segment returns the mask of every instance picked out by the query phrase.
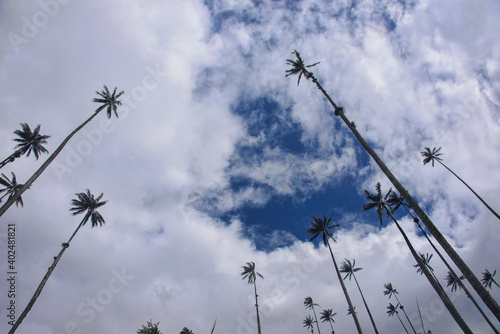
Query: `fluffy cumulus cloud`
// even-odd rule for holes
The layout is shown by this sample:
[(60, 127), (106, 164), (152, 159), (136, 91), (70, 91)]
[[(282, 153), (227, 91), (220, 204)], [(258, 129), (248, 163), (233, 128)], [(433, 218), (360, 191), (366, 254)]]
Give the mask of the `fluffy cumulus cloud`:
[[(99, 210), (107, 222), (103, 227), (83, 226), (70, 245), (17, 333), (134, 333), (148, 321), (159, 322), (162, 333), (178, 333), (185, 326), (197, 333), (208, 332), (216, 319), (215, 333), (256, 333), (253, 287), (240, 277), (243, 264), (252, 261), (264, 278), (257, 281), (262, 332), (304, 333), (303, 320), (310, 312), (302, 306), (305, 296), (336, 313), (334, 331), (352, 334), (355, 330), (327, 248), (306, 238), (308, 222), (278, 224), (277, 213), (268, 220), (251, 221), (246, 208), (267, 208), (277, 201), (311, 205), (309, 199), (337, 192), (333, 202), (306, 216), (335, 213), (334, 220), (341, 223), (331, 247), (338, 263), (353, 258), (362, 270), (355, 273), (381, 333), (404, 333), (399, 320), (386, 314), (389, 301), (383, 294), (383, 284), (392, 282), (417, 332), (423, 332), (416, 303), (418, 299), (425, 329), (437, 333), (456, 333), (460, 330), (424, 277), (416, 272), (415, 263), (394, 223), (379, 226), (375, 212), (360, 213), (361, 204), (346, 201), (381, 182), (383, 192), (392, 186), (358, 144), (313, 83), (303, 76), (297, 88), (297, 76), (284, 78), (291, 49), (298, 49), (307, 64), (321, 62), (310, 69), (396, 176), (414, 196), (474, 272), (500, 270), (498, 247), (499, 221), (441, 164), (423, 166), (420, 154), (424, 147), (442, 147), (443, 162), (470, 184), (494, 208), (499, 210), (500, 120), (499, 5), (494, 1), (391, 1), (264, 0), (110, 1), (45, 0), (19, 2), (7, 0), (0, 3), (0, 158), (12, 154), (14, 131), (23, 123), (42, 126), (40, 132), (51, 136), (46, 147), (52, 153), (70, 132), (92, 115), (98, 105), (91, 101), (104, 86), (124, 91), (118, 117), (106, 118), (104, 111), (74, 136), (54, 162), (23, 196), (24, 208), (12, 206), (0, 219), (2, 333), (10, 329), (7, 307), (13, 299), (19, 316), (51, 263), (82, 217), (69, 215), (70, 200), (87, 189), (109, 202)], [(492, 331), (462, 291), (449, 295), (475, 334)], [(1, 169), (7, 177), (13, 171), (22, 184), (48, 156), (21, 158)], [(15, 298), (8, 297), (7, 265), (8, 223), (16, 227)], [(409, 215), (398, 213), (402, 225), (418, 252), (435, 253)], [(372, 329), (354, 281), (344, 280), (365, 333)], [(431, 265), (443, 284), (447, 269), (434, 253)], [(494, 285), (490, 295), (500, 301), (500, 289)], [(320, 323), (322, 331), (332, 331), (326, 323)], [(485, 313), (498, 325), (485, 305)]]

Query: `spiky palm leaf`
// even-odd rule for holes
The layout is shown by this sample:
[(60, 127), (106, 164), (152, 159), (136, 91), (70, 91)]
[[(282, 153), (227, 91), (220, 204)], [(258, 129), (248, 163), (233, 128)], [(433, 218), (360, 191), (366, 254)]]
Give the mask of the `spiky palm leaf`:
[(341, 263), (340, 270), (340, 272), (346, 274), (344, 278), (344, 281), (348, 276), (350, 281), (351, 279), (355, 272), (356, 272), (363, 269), (364, 268), (355, 268), (355, 262), (354, 258), (352, 264), (351, 261), (347, 259), (343, 259), (345, 260)]
[(242, 279), (248, 279), (248, 283), (252, 285), (255, 281), (256, 279), (256, 275), (262, 278), (264, 277), (259, 273), (255, 271), (255, 263), (253, 262), (248, 262), (247, 261), (246, 266), (242, 266), (243, 270), (244, 271), (240, 274), (243, 276)]
[(496, 270), (492, 273), (487, 269), (484, 270), (486, 271), (482, 273), (483, 277), (481, 281), (486, 288), (492, 288), (492, 284), (494, 284), (498, 287), (500, 287), (500, 285), (495, 281), (493, 277), (496, 275)]
[[(430, 256), (427, 252), (425, 255), (423, 253), (419, 253), (419, 255), (421, 259), (424, 264), (429, 270), (429, 271), (434, 272), (433, 268), (429, 265), (429, 263), (432, 258), (433, 254), (430, 254)], [(414, 265), (412, 265), (416, 268), (418, 268), (417, 271), (418, 274), (419, 272), (422, 276), (423, 275), (423, 271), (419, 264), (418, 263)]]
[(446, 279), (447, 283), (447, 287), (449, 287), (451, 284), (451, 291), (454, 292), (459, 288), (462, 289), (461, 285), (460, 285), (458, 280), (462, 280), (466, 277), (462, 276), (458, 278), (456, 277), (458, 276), (454, 275), (449, 271), (445, 279)]
[(429, 147), (424, 147), (424, 151), (420, 152), (423, 157), (424, 157), (423, 164), (425, 165), (430, 162), (431, 162), (433, 167), (434, 167), (434, 162), (436, 161), (440, 161), (443, 159), (439, 157), (444, 154), (440, 152), (441, 148), (440, 146), (437, 150), (435, 147), (431, 150)]
[[(16, 178), (15, 173), (11, 172), (12, 177), (11, 181), (5, 174), (2, 173), (0, 179), (0, 185), (4, 186), (6, 188), (0, 189), (0, 194), (5, 191), (5, 195), (3, 195), (0, 199), (0, 203), (2, 199), (8, 195), (9, 199), (14, 196), (19, 189), (23, 186), (22, 184), (18, 184)], [(23, 208), (23, 201), (21, 196), (20, 196), (16, 199), (15, 203), (17, 207), (20, 204)]]
[(77, 199), (73, 199), (71, 202), (73, 207), (70, 210), (73, 216), (81, 213), (86, 212), (86, 214), (80, 225), (84, 226), (90, 218), (92, 225), (91, 227), (101, 226), (106, 222), (102, 216), (97, 210), (100, 207), (106, 204), (108, 202), (106, 201), (99, 202), (103, 196), (102, 192), (96, 199), (93, 194), (91, 194), (89, 188), (88, 190), (87, 188), (86, 193), (76, 193)]
[(306, 69), (312, 67), (320, 63), (320, 62), (308, 65), (305, 65), (298, 51), (294, 50), (293, 49), (292, 54), (295, 54), (297, 60), (287, 59), (287, 65), (293, 66), (291, 67), (293, 68), (286, 70), (286, 77), (298, 74), (298, 78), (297, 85), (298, 87), (301, 78), (303, 74), (308, 80), (312, 75), (312, 73), (311, 73)]
[(309, 315), (303, 320), (303, 327), (304, 327), (311, 330), (312, 334), (313, 332), (314, 326), (313, 328), (314, 319)]
[[(364, 190), (366, 197), (371, 202), (363, 205), (362, 208), (366, 211), (375, 208), (380, 221), (381, 226), (383, 223), (383, 213), (386, 208), (386, 204), (389, 204), (387, 199), (392, 192), (392, 187), (384, 197), (382, 195), (380, 181), (376, 185), (376, 194), (372, 194), (366, 190)], [(389, 212), (387, 212), (387, 213), (389, 217)]]
[(107, 108), (107, 117), (110, 118), (113, 112), (118, 119), (117, 107), (123, 104), (118, 99), (124, 92), (123, 90), (116, 95), (117, 87), (115, 87), (113, 93), (111, 93), (105, 84), (102, 92), (96, 91), (96, 93), (102, 98), (94, 98), (92, 102), (101, 103), (103, 104), (96, 109), (95, 113), (99, 112), (105, 108)]
[(307, 233), (312, 236), (309, 241), (313, 241), (317, 236), (322, 235), (323, 244), (326, 246), (328, 245), (328, 239), (331, 238), (335, 242), (336, 242), (331, 231), (330, 230), (334, 228), (339, 226), (339, 224), (331, 224), (332, 217), (327, 218), (325, 214), (323, 218), (317, 218), (316, 216), (312, 216), (313, 220), (311, 223), (311, 227), (307, 228)]
[(47, 135), (42, 135), (39, 133), (40, 129), (40, 125), (37, 125), (32, 132), (29, 125), (25, 123), (21, 123), (22, 130), (17, 130), (13, 132), (20, 138), (12, 139), (19, 144), (14, 148), (20, 151), (20, 155), (26, 154), (27, 157), (33, 152), (37, 161), (41, 153), (48, 153), (48, 150), (42, 145), (47, 144), (47, 139), (51, 137)]
[(338, 313), (333, 313), (333, 310), (331, 309), (326, 309), (320, 312), (321, 315), (320, 320), (322, 320), (322, 322), (326, 322), (326, 321), (335, 323), (334, 316)]
[(384, 284), (384, 287), (385, 289), (383, 293), (385, 294), (383, 295), (389, 295), (389, 299), (394, 295), (395, 295), (399, 294), (396, 289), (393, 288), (392, 283), (389, 282), (389, 283)]

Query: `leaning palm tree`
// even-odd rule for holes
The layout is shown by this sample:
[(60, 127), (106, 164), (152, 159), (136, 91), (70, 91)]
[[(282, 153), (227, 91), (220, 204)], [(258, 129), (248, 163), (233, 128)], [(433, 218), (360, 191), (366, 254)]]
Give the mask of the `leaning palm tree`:
[(42, 153), (48, 153), (48, 151), (43, 145), (47, 143), (47, 139), (51, 137), (47, 135), (42, 135), (39, 133), (40, 129), (40, 124), (32, 131), (29, 126), (29, 125), (25, 123), (21, 123), (22, 130), (17, 130), (13, 132), (20, 138), (12, 139), (18, 143), (15, 147), (15, 152), (5, 159), (0, 162), (0, 168), (4, 167), (8, 163), (13, 162), (17, 158), (18, 158), (26, 153), (27, 158), (32, 152), (37, 160)]
[(254, 288), (256, 312), (257, 316), (258, 334), (261, 334), (261, 328), (259, 312), (258, 297), (256, 285), (256, 280), (257, 276), (261, 277), (263, 280), (263, 276), (259, 273), (255, 271), (255, 263), (253, 262), (248, 262), (247, 261), (246, 266), (242, 266), (243, 270), (244, 271), (240, 274), (243, 276), (242, 279), (248, 279), (248, 284), (253, 284)]
[(485, 287), (491, 289), (492, 284), (494, 284), (498, 287), (500, 287), (500, 285), (495, 281), (493, 277), (496, 275), (496, 270), (492, 273), (487, 269), (484, 270), (486, 271), (482, 273), (483, 275), (483, 277), (482, 282)]
[(409, 333), (404, 324), (398, 313), (397, 309), (398, 309), (399, 304), (398, 304), (395, 306), (391, 303), (390, 302), (388, 308), (387, 306), (388, 311), (387, 312), (388, 316), (392, 316), (396, 315), (398, 318), (400, 322), (407, 334), (409, 334)]
[(72, 240), (81, 227), (85, 225), (90, 219), (91, 223), (91, 227), (101, 226), (106, 223), (104, 219), (97, 209), (106, 204), (107, 201), (100, 201), (103, 196), (102, 192), (98, 197), (94, 198), (94, 196), (87, 188), (86, 193), (76, 193), (77, 199), (73, 199), (71, 202), (73, 207), (70, 210), (73, 216), (85, 212), (85, 216), (80, 223), (67, 242), (62, 244), (62, 248), (58, 255), (54, 259), (48, 270), (28, 304), (9, 332), (9, 334), (13, 334), (17, 328), (21, 323), (36, 301), (50, 276), (67, 248), (69, 247)]
[[(414, 217), (410, 211), (402, 196), (398, 196), (395, 192), (391, 192), (393, 193), (389, 196), (388, 202), (393, 212), (401, 206), (409, 213), (415, 223), (416, 223), (420, 230), (436, 253), (449, 270), (448, 275), (446, 278), (447, 282), (447, 286), (452, 285), (452, 292), (456, 291), (457, 286), (464, 291), (466, 295), (471, 301), (492, 329), (495, 334), (500, 334), (493, 324), (464, 284), (460, 281), (466, 277), (457, 275), (451, 266), (431, 240), (425, 230), (421, 225), (418, 218)], [(432, 270), (430, 269), (433, 276), (437, 279)], [(430, 256), (428, 260), (430, 261)]]
[(393, 296), (396, 298), (397, 302), (397, 304), (399, 307), (403, 312), (407, 320), (415, 334), (416, 334), (416, 331), (409, 318), (404, 308), (404, 307), (399, 300), (400, 299), (396, 296), (399, 294), (396, 289), (393, 288), (391, 283), (390, 282), (386, 284), (384, 284), (384, 288), (387, 289), (384, 291), (384, 295), (389, 295), (389, 299)]
[[(333, 254), (329, 241), (330, 237), (334, 242), (336, 242), (331, 231), (334, 228), (339, 226), (339, 224), (331, 224), (332, 217), (327, 218), (325, 214), (323, 219), (312, 216), (313, 220), (310, 227), (307, 229), (307, 233), (311, 235), (310, 241), (312, 241), (321, 234), (322, 236), (324, 246), (328, 247), (337, 276), (340, 283), (350, 310), (354, 310), (352, 303), (342, 278), (338, 267)], [(353, 313), (353, 317), (358, 333), (361, 334), (362, 330), (357, 317), (356, 313)]]
[(310, 297), (306, 297), (304, 300), (304, 305), (306, 309), (312, 309), (314, 315), (315, 321), (318, 331), (319, 334), (321, 333), (320, 330), (318, 322), (316, 313), (314, 307), (315, 306), (321, 306), (318, 304), (313, 302), (313, 299)]
[(355, 271), (356, 272), (363, 269), (364, 268), (355, 268), (355, 260), (351, 261), (347, 259), (343, 259), (345, 260), (341, 263), (340, 270), (340, 272), (346, 274), (343, 279), (349, 278), (350, 281), (353, 277), (357, 286), (368, 314), (373, 327), (376, 334), (378, 334), (378, 330), (369, 308), (363, 294), (359, 284), (355, 275)]
[(332, 334), (335, 334), (334, 328), (333, 327), (332, 322), (335, 323), (334, 316), (338, 313), (333, 313), (333, 310), (331, 309), (325, 309), (320, 313), (321, 315), (320, 319), (321, 319), (323, 323), (327, 321), (330, 325), (331, 326)]
[(452, 170), (446, 165), (442, 161), (441, 155), (444, 154), (440, 152), (441, 148), (440, 146), (437, 150), (435, 147), (431, 150), (429, 147), (425, 147), (421, 154), (424, 158), (423, 163), (425, 165), (430, 162), (431, 162), (433, 168), (435, 160), (439, 163), (455, 176), (459, 180), (485, 205), (489, 210), (492, 213), (500, 220), (500, 215), (485, 202), (469, 185)]
[(311, 333), (314, 334), (314, 325), (313, 327), (314, 320), (309, 314), (303, 321), (303, 327), (304, 327), (311, 330)]
[(118, 118), (117, 107), (121, 105), (121, 101), (117, 99), (125, 92), (122, 91), (116, 94), (117, 88), (114, 89), (113, 93), (110, 92), (105, 84), (102, 92), (95, 91), (100, 98), (93, 98), (93, 102), (102, 103), (95, 111), (91, 117), (90, 117), (68, 135), (59, 146), (21, 188), (0, 208), (0, 216), (2, 216), (8, 209), (32, 184), (52, 162), (63, 149), (70, 139), (96, 116), (98, 115), (100, 111), (106, 108), (107, 110), (107, 117), (110, 118), (113, 111)]
[[(388, 216), (395, 224), (402, 235), (408, 248), (409, 248), (410, 252), (419, 265), (427, 279), (438, 295), (447, 309), (464, 333), (472, 333), (468, 326), (463, 319), (442, 287), (432, 275), (429, 270), (423, 262), (421, 257), (418, 255), (406, 234), (398, 222), (393, 215), (388, 200), (391, 190), (383, 197), (380, 188), (380, 183), (376, 183), (376, 193), (372, 194), (366, 190), (364, 191), (367, 198), (370, 202), (362, 206), (363, 210), (367, 210), (376, 209), (381, 224), (383, 224), (383, 212), (386, 211)], [(416, 334), (415, 330), (412, 325), (412, 328)]]
[[(4, 174), (2, 172), (0, 179), (0, 185), (4, 186), (6, 188), (0, 189), (0, 194), (4, 192), (6, 193), (0, 197), (0, 201), (7, 196), (9, 196), (8, 200), (10, 200), (19, 190), (23, 185), (22, 184), (18, 184), (16, 178), (15, 173), (11, 172), (12, 177), (11, 180)], [(23, 208), (23, 201), (21, 196), (19, 196), (15, 202), (17, 207), (20, 203)]]
[(319, 63), (306, 66), (298, 51), (291, 52), (296, 56), (296, 60), (287, 59), (287, 64), (291, 66), (291, 69), (286, 70), (286, 76), (299, 74), (299, 78), (303, 75), (312, 81), (322, 93), (334, 109), (334, 114), (340, 117), (366, 151), (373, 159), (390, 181), (411, 207), (428, 230), (441, 246), (470, 283), (481, 298), (495, 316), (500, 322), (500, 307), (484, 287), (472, 271), (457, 253), (413, 198), (392, 173), (372, 148), (361, 135), (354, 124), (345, 116), (344, 109), (336, 104), (320, 84), (314, 74), (307, 69)]

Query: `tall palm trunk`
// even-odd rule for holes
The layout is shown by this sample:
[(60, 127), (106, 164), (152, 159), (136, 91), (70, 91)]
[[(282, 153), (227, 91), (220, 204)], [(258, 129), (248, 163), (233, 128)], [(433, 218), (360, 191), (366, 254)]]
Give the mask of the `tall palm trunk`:
[[(451, 315), (457, 323), (464, 333), (470, 334), (474, 333), (470, 329), (454, 306), (444, 290), (438, 282), (434, 278), (425, 264), (415, 250), (413, 246), (408, 238), (406, 234), (388, 208), (386, 208), (390, 216), (396, 225), (403, 237), (410, 251), (414, 258), (417, 262), (430, 283), (433, 287), (441, 299)], [(416, 332), (407, 315), (403, 307), (403, 311), (415, 333)]]
[(369, 316), (371, 322), (373, 326), (374, 330), (376, 334), (380, 334), (379, 333), (374, 320), (371, 313), (366, 301), (363, 294), (356, 277), (353, 273), (353, 275), (354, 279), (359, 291), (363, 301), (365, 307)]
[(0, 209), (0, 217), (4, 214), (17, 199), (23, 194), (25, 190), (29, 188), (31, 185), (43, 172), (52, 162), (62, 150), (70, 139), (80, 130), (96, 116), (100, 112), (96, 112), (84, 122), (66, 137), (56, 150), (52, 153), (42, 165), (31, 177), (4, 205)]
[(319, 325), (316, 314), (314, 307), (314, 305), (312, 305), (312, 308), (315, 319), (316, 325), (317, 325), (318, 333), (321, 334), (320, 330)]
[(63, 243), (62, 248), (58, 255), (54, 259), (53, 264), (49, 267), (47, 272), (40, 283), (34, 294), (30, 300), (26, 307), (8, 333), (9, 334), (13, 334), (24, 319), (33, 306), (43, 289), (45, 285), (55, 268), (62, 256), (66, 249), (68, 248), (71, 241), (74, 237), (80, 228), (90, 215), (89, 212), (81, 222), (76, 229), (70, 238), (66, 243)]
[(253, 283), (254, 283), (254, 290), (256, 303), (255, 304), (256, 308), (257, 320), (258, 330), (258, 334), (261, 334), (261, 328), (259, 312), (258, 306), (259, 308), (258, 301), (258, 297), (256, 285), (256, 278)]
[[(395, 293), (394, 296), (396, 299), (398, 303), (400, 308), (403, 312), (414, 333), (417, 334), (417, 333), (405, 310), (403, 305), (400, 303), (399, 299)], [(399, 229), (399, 224), (398, 227)]]
[(441, 161), (436, 159), (437, 163), (438, 162), (450, 172), (458, 179), (475, 195), (489, 210), (491, 212), (495, 215), (497, 219), (500, 219), (500, 215), (485, 202), (469, 185), (452, 170), (442, 162)]
[(355, 126), (345, 115), (342, 108), (337, 106), (320, 84), (311, 72), (307, 72), (309, 76), (333, 107), (335, 111), (335, 115), (340, 116), (343, 121), (358, 140), (367, 152), (373, 159), (398, 191), (404, 198), (427, 228), (466, 278), (487, 306), (500, 322), (500, 307), (466, 264), (444, 237), (430, 219), (387, 167), (375, 152), (368, 144), (357, 130)]
[(396, 313), (396, 314), (400, 322), (407, 334), (409, 334), (409, 333), (402, 320), (397, 312)]
[(336, 262), (330, 245), (328, 241), (328, 246), (335, 269), (339, 280), (346, 299), (348, 304), (349, 310), (350, 310), (354, 320), (358, 333), (361, 334), (363, 333), (360, 325), (355, 311), (344, 283), (339, 270)]

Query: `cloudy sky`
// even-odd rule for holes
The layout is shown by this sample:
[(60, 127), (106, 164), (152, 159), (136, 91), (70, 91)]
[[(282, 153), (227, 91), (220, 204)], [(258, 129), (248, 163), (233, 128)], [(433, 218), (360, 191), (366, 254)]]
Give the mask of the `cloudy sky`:
[[(326, 249), (305, 235), (312, 216), (331, 216), (340, 226), (333, 249), (338, 262), (348, 258), (364, 269), (356, 273), (381, 333), (403, 333), (399, 320), (386, 316), (387, 297), (383, 295), (383, 285), (391, 281), (418, 331), (416, 296), (428, 331), (444, 334), (460, 332), (424, 277), (415, 272), (414, 261), (393, 223), (380, 226), (375, 212), (362, 212), (364, 188), (373, 191), (378, 181), (386, 193), (390, 185), (311, 82), (303, 78), (298, 88), (296, 76), (285, 78), (286, 60), (293, 49), (300, 51), (306, 63), (321, 62), (312, 71), (402, 183), (411, 193), (479, 278), (483, 270), (500, 270), (498, 251), (500, 223), (460, 182), (440, 166), (423, 166), (420, 151), (427, 147), (442, 147), (444, 161), (496, 209), (500, 211), (500, 40), (500, 5), (494, 0), (465, 1), (343, 0), (186, 0), (104, 1), (55, 0), (25, 1), (1, 0), (0, 7), (0, 158), (6, 157), (14, 151), (13, 133), (24, 122), (51, 136), (46, 147), (52, 153), (62, 140), (97, 109), (92, 100), (103, 85), (125, 91), (118, 118), (100, 114), (70, 141), (58, 158), (23, 196), (24, 208), (11, 207), (0, 220), (0, 242), (2, 261), (0, 332), (7, 332), (7, 223), (16, 225), (16, 314), (20, 314), (56, 255), (83, 217), (69, 215), (70, 201), (87, 188), (109, 202), (99, 210), (107, 222), (102, 228), (81, 228), (17, 333), (134, 333), (150, 319), (166, 334), (178, 333), (185, 325), (196, 333), (208, 333), (217, 318), (216, 333), (256, 333), (253, 288), (240, 278), (243, 264), (252, 260), (265, 279), (258, 281), (263, 333), (307, 333), (301, 322), (310, 312), (302, 307), (305, 296), (336, 313), (335, 332), (353, 333), (355, 328)], [(492, 332), (462, 292), (449, 294), (474, 333)], [(0, 171), (7, 175), (14, 171), (20, 184), (27, 180), (48, 155), (38, 159), (22, 157)], [(418, 251), (432, 254), (431, 248), (402, 211), (397, 215)], [(365, 333), (373, 332), (354, 282), (345, 281)], [(447, 271), (435, 256), (430, 262), (439, 278), (445, 278)], [(493, 287), (492, 296), (500, 301), (500, 288)], [(322, 332), (331, 332), (325, 323)]]

